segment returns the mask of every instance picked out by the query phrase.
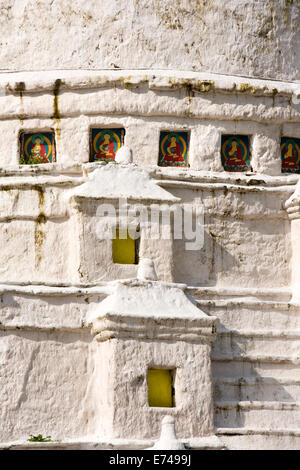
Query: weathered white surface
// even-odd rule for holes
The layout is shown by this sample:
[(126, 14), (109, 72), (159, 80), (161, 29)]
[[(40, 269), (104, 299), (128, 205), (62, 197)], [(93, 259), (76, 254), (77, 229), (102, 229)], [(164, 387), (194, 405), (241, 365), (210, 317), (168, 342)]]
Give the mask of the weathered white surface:
[[(1, 131), (4, 137), (0, 141), (0, 165), (17, 165), (19, 160), (19, 131), (24, 130), (54, 129), (56, 133), (57, 163), (62, 167), (89, 161), (89, 130), (90, 126), (109, 127), (119, 126), (126, 128), (125, 147), (131, 148), (133, 162), (146, 167), (157, 165), (159, 134), (161, 129), (186, 129), (190, 131), (189, 161), (192, 169), (221, 172), (220, 145), (222, 133), (241, 133), (250, 135), (251, 162), (254, 173), (280, 175), (280, 135), (299, 136), (300, 106), (296, 98), (300, 92), (300, 85), (290, 83), (222, 76), (202, 73), (183, 73), (175, 71), (149, 71), (125, 71), (95, 72), (91, 75), (81, 72), (61, 71), (41, 74), (26, 73), (0, 74), (0, 86), (3, 90), (0, 100)], [(7, 138), (11, 145), (6, 146)], [(53, 169), (53, 165), (46, 166)]]
[(122, 146), (117, 152), (115, 157), (115, 161), (120, 164), (125, 164), (132, 163), (132, 151), (129, 147), (125, 146)]
[[(23, 447), (30, 433), (48, 435), (63, 442), (49, 445), (73, 448), (149, 448), (159, 436), (161, 420), (167, 410), (148, 408), (146, 374), (148, 365), (176, 368), (176, 407), (169, 412), (177, 419), (179, 439), (189, 448), (220, 448), (220, 443), (213, 435), (215, 425), (228, 448), (299, 448), (300, 366), (299, 265), (299, 189), (293, 195), (299, 175), (281, 175), (280, 136), (300, 137), (300, 85), (288, 80), (299, 80), (298, 2), (236, 1), (127, 1), (96, 2), (20, 1), (0, 4), (5, 45), (0, 45), (0, 69), (9, 68), (9, 72), (0, 74), (0, 277), (1, 309), (0, 314), (1, 408), (1, 441)], [(193, 253), (185, 250), (185, 240), (148, 240), (142, 232), (139, 257), (154, 260), (159, 282), (137, 282), (131, 278), (153, 276), (134, 265), (113, 264), (111, 240), (96, 236), (99, 219), (106, 231), (111, 219), (96, 217), (99, 200), (115, 201), (121, 196), (146, 204), (154, 201), (205, 206), (205, 247)], [(132, 150), (133, 165), (119, 164), (88, 163), (90, 127), (124, 127), (126, 131), (122, 153)], [(19, 167), (19, 131), (56, 130), (57, 164)], [(225, 133), (249, 134), (252, 171), (249, 175), (223, 173), (220, 157), (221, 135)], [(157, 168), (159, 132), (165, 129), (190, 131), (189, 168)], [(87, 335), (86, 316), (90, 317), (99, 342)], [(219, 319), (212, 355), (210, 351), (215, 316)], [(210, 365), (211, 361), (214, 384), (215, 422), (212, 415), (213, 405)], [(169, 286), (172, 281), (188, 284), (184, 292), (183, 286)], [(135, 227), (138, 218), (131, 216), (130, 223)]]
[[(95, 357), (95, 372), (91, 380), (89, 391), (92, 410), (92, 421), (99, 436), (119, 438), (156, 438), (160, 428), (160, 421), (167, 408), (171, 416), (176, 416), (180, 438), (209, 436), (213, 434), (212, 420), (211, 383), (210, 351), (212, 342), (215, 338), (216, 318), (204, 315), (183, 292), (184, 287), (155, 281), (120, 281), (112, 284), (113, 293), (100, 303), (93, 306), (87, 316), (86, 323), (90, 326), (98, 344), (94, 345)], [(147, 370), (153, 368), (166, 368), (174, 371), (173, 385), (175, 396), (175, 404), (173, 408), (149, 407), (148, 400)], [(101, 398), (97, 397), (101, 379)]]
[[(20, 96), (18, 111), (22, 111), (24, 105), (29, 102), (26, 93), (49, 92), (53, 94), (68, 90), (78, 91), (91, 88), (95, 91), (102, 88), (120, 87), (137, 91), (138, 88), (144, 85), (154, 91), (162, 91), (184, 89), (189, 97), (214, 91), (225, 93), (231, 92), (244, 95), (251, 95), (268, 97), (283, 96), (297, 96), (300, 91), (300, 83), (284, 80), (247, 77), (237, 74), (221, 74), (212, 72), (186, 71), (171, 68), (165, 69), (119, 69), (114, 70), (99, 69), (95, 71), (91, 70), (70, 70), (61, 68), (54, 71), (45, 69), (38, 72), (27, 71), (7, 72), (0, 72), (0, 86), (5, 95), (9, 96), (8, 105), (12, 104), (12, 94)], [(11, 106), (11, 112), (16, 111)], [(36, 103), (42, 103), (41, 99)], [(118, 103), (110, 103), (115, 106)]]
[[(177, 71), (138, 72), (134, 71), (120, 72), (96, 72), (91, 76), (73, 72), (61, 71), (38, 75), (30, 73), (8, 74), (0, 75), (0, 87), (4, 88), (0, 100), (1, 130), (3, 137), (0, 141), (0, 166), (17, 165), (19, 161), (19, 131), (47, 129), (56, 131), (57, 163), (60, 167), (89, 162), (89, 127), (124, 127), (126, 131), (124, 144), (132, 150), (133, 162), (140, 166), (149, 167), (157, 165), (160, 129), (185, 129), (190, 131), (189, 161), (191, 169), (218, 172), (223, 171), (220, 156), (221, 135), (225, 133), (250, 134), (251, 165), (254, 173), (281, 175), (280, 154), (280, 135), (299, 137), (300, 106), (294, 98), (300, 94), (300, 86), (285, 82), (275, 82), (193, 73), (182, 74)], [(7, 139), (11, 145), (6, 145)]]
[(136, 318), (140, 317), (156, 320), (168, 319), (193, 321), (202, 320), (204, 326), (212, 323), (215, 319), (214, 317), (208, 318), (195, 304), (192, 298), (188, 298), (184, 291), (184, 286), (175, 285), (152, 281), (140, 281), (125, 281), (115, 282), (112, 286), (112, 294), (105, 299), (100, 305), (95, 305), (87, 317), (87, 322), (91, 323), (100, 318), (106, 314), (121, 314), (125, 317), (131, 317)]
[[(192, 437), (212, 435), (213, 431), (211, 391), (210, 366), (210, 346), (204, 343), (198, 344), (181, 341), (172, 341), (133, 339), (129, 339), (125, 337), (97, 343), (97, 351), (95, 351), (95, 366), (89, 389), (89, 433), (94, 434), (99, 438), (110, 436), (114, 438), (120, 438), (125, 436), (128, 438), (159, 439), (162, 417), (167, 413), (175, 417), (178, 424), (177, 431), (179, 438), (188, 440)], [(148, 406), (147, 370), (150, 365), (158, 367), (162, 365), (167, 368), (176, 369), (175, 388), (176, 408), (157, 408)]]
[(76, 334), (63, 332), (49, 333), (29, 331), (1, 331), (0, 352), (1, 374), (0, 378), (1, 396), (1, 423), (0, 438), (2, 442), (7, 442), (20, 439), (26, 440), (32, 434), (50, 435), (55, 439), (80, 436), (85, 425), (84, 416), (84, 399), (88, 381), (91, 371), (89, 365), (89, 350), (90, 336), (86, 334), (78, 336)]
[(88, 175), (88, 181), (70, 192), (69, 197), (73, 197), (83, 199), (90, 199), (94, 200), (101, 199), (119, 199), (124, 198), (133, 200), (162, 201), (176, 202), (180, 199), (171, 196), (169, 193), (157, 185), (155, 180), (153, 180), (148, 172), (136, 166), (117, 166), (114, 162), (97, 169)]
[[(232, 346), (228, 345), (219, 354), (218, 361), (213, 355), (213, 369), (215, 380), (215, 399), (217, 407), (217, 421), (225, 412), (228, 427), (247, 421), (253, 427), (262, 429), (256, 432), (264, 432), (263, 423), (268, 423), (268, 432), (265, 443), (259, 440), (252, 443), (250, 430), (248, 445), (246, 440), (247, 426), (239, 444), (228, 437), (224, 441), (230, 448), (236, 446), (259, 448), (266, 446), (284, 445), (284, 449), (297, 447), (297, 421), (290, 421), (297, 411), (295, 407), (300, 398), (299, 377), (300, 358), (292, 360), (292, 356), (287, 350), (278, 357), (277, 347), (272, 348), (273, 340), (277, 341), (276, 331), (263, 331), (261, 326), (268, 327), (282, 324), (284, 328), (280, 337), (282, 341), (287, 336), (295, 337), (300, 326), (299, 312), (286, 303), (273, 304), (267, 300), (272, 294), (272, 290), (253, 290), (252, 295), (260, 296), (260, 301), (255, 302), (248, 296), (243, 295), (243, 300), (226, 300), (233, 291), (220, 289), (211, 291), (210, 297), (214, 295), (220, 301), (202, 301), (201, 309), (221, 319), (216, 346), (222, 342), (222, 323), (234, 330), (239, 325), (244, 331), (243, 342), (247, 337), (247, 343), (240, 343), (241, 351), (232, 351), (236, 340), (234, 332), (230, 333)], [(97, 306), (104, 295), (114, 292), (115, 282), (108, 286), (83, 288), (70, 287), (66, 288), (34, 286), (2, 286), (0, 291), (11, 290), (12, 294), (5, 294), (2, 298), (2, 326), (4, 335), (1, 344), (1, 357), (7, 370), (14, 364), (12, 357), (6, 353), (6, 337), (18, 335), (19, 341), (39, 337), (40, 349), (55, 343), (58, 333), (54, 333), (54, 328), (60, 330), (60, 340), (57, 344), (57, 353), (51, 348), (46, 356), (48, 381), (52, 376), (56, 384), (65, 379), (68, 375), (57, 377), (57, 365), (48, 360), (53, 354), (64, 354), (64, 364), (75, 356), (60, 342), (69, 338), (68, 348), (76, 347), (85, 336), (80, 333), (84, 312), (92, 308), (91, 303)], [(11, 412), (12, 397), (2, 405), (4, 423), (19, 421), (25, 423), (23, 427), (8, 431), (8, 425), (4, 427), (2, 441), (25, 439), (32, 433), (42, 432), (63, 441), (62, 446), (68, 448), (83, 448), (82, 436), (90, 436), (92, 442), (100, 431), (97, 418), (90, 417), (85, 425), (79, 423), (80, 431), (76, 431), (75, 423), (66, 425), (64, 414), (56, 419), (56, 425), (42, 414), (44, 397), (43, 385), (39, 390), (40, 397), (37, 402), (35, 390), (31, 391), (20, 411)], [(87, 382), (92, 376), (91, 371), (80, 384), (84, 377), (72, 375), (72, 384), (76, 383), (77, 390), (71, 393), (78, 393), (78, 387), (85, 387), (88, 398), (82, 404), (83, 420), (91, 411), (90, 387)], [(117, 448), (138, 448), (133, 440), (105, 444), (104, 439), (96, 438), (97, 448), (108, 448), (113, 445)], [(27, 379), (36, 384), (44, 361), (39, 353)], [(128, 360), (139, 358), (143, 350), (138, 341), (125, 358), (124, 366), (129, 367)], [(195, 448), (212, 447), (211, 441), (196, 443), (186, 434), (181, 436), (184, 442)], [(25, 373), (27, 369), (27, 354), (17, 357), (18, 367)], [(20, 378), (14, 375), (5, 376), (5, 390), (15, 384)], [(101, 396), (104, 400), (103, 373), (95, 372), (94, 377), (100, 380), (97, 390), (101, 389)], [(174, 365), (174, 357), (184, 357), (177, 348), (175, 354), (171, 353), (169, 363), (163, 355), (164, 364)], [(269, 355), (260, 351), (261, 340), (270, 342)], [(250, 356), (244, 353), (245, 347), (256, 347), (259, 354)], [(31, 428), (33, 405), (38, 419)], [(282, 418), (283, 414), (289, 434), (282, 430)], [(48, 402), (47, 410), (56, 410), (54, 402)], [(78, 443), (67, 442), (71, 435), (78, 438)], [(45, 333), (34, 333), (35, 329), (44, 329), (47, 333), (47, 342)], [(121, 357), (124, 352), (123, 347), (117, 354), (108, 357)], [(147, 400), (147, 391), (143, 389), (141, 400)], [(106, 364), (111, 371), (110, 361), (103, 361), (101, 368)], [(161, 414), (159, 414), (157, 431), (159, 436)], [(94, 345), (90, 351), (91, 360), (95, 355)], [(260, 404), (253, 405), (246, 400), (256, 401), (261, 400)], [(157, 360), (161, 357), (162, 349), (157, 349)], [(249, 324), (253, 324), (252, 331), (245, 331)], [(27, 292), (36, 292), (35, 296), (23, 295)], [(94, 398), (99, 404), (100, 397), (97, 392)], [(17, 343), (15, 338), (12, 342), (15, 352)], [(141, 442), (140, 448), (150, 446)], [(220, 436), (222, 442), (227, 430)], [(83, 359), (87, 354), (80, 350)], [(72, 417), (72, 410), (65, 417)], [(199, 297), (205, 297), (205, 289)], [(64, 400), (59, 403), (65, 408)], [(260, 419), (264, 412), (264, 422)], [(153, 355), (150, 351), (147, 360)], [(13, 328), (19, 329), (17, 334)], [(239, 296), (244, 292), (240, 289)]]
[[(106, 69), (115, 67), (128, 68), (171, 68), (185, 70), (207, 70), (229, 74), (252, 75), (278, 78), (299, 79), (298, 31), (299, 13), (297, 2), (274, 1), (228, 0), (221, 2), (214, 0), (202, 2), (195, 0), (166, 0), (162, 3), (155, 0), (128, 0), (125, 7), (121, 0), (93, 0), (86, 4), (79, 0), (57, 1), (10, 0), (1, 2), (1, 20), (5, 42), (1, 47), (1, 57), (0, 68), (6, 70), (33, 70), (56, 69), (63, 63), (66, 68)], [(37, 61), (35, 52), (47, 50), (47, 54), (40, 54)], [(32, 35), (32, 24), (37, 24), (37, 32)]]
[[(135, 319), (129, 326), (146, 327), (136, 319), (140, 311), (153, 317), (153, 311), (161, 312), (169, 318), (186, 314), (202, 319), (201, 312), (221, 319), (212, 358), (215, 387), (215, 423), (222, 426), (262, 426), (262, 416), (270, 431), (283, 428), (281, 422), (284, 417), (289, 438), (281, 431), (280, 438), (268, 437), (268, 445), (284, 441), (284, 447), (296, 445), (292, 432), (297, 432), (297, 418), (299, 398), (299, 306), (291, 304), (293, 266), (290, 221), (283, 203), (294, 193), (297, 176), (235, 175), (223, 173), (153, 167), (142, 171), (137, 166), (101, 165), (89, 163), (80, 172), (78, 166), (66, 167), (64, 176), (58, 176), (56, 167), (10, 168), (1, 173), (1, 235), (3, 242), (1, 324), (3, 337), (18, 335), (25, 342), (34, 337), (41, 350), (49, 348), (59, 335), (70, 343), (58, 342), (55, 350), (49, 349), (49, 356), (66, 356), (63, 363), (73, 360), (71, 351), (86, 337), (84, 319), (89, 310), (97, 312), (100, 300), (106, 310), (134, 308)], [(153, 438), (158, 439), (162, 413), (140, 414), (141, 422), (136, 428), (136, 414), (128, 422), (127, 402), (121, 403), (118, 392), (115, 397), (120, 406), (118, 414), (112, 422), (111, 394), (109, 389), (104, 394), (105, 376), (111, 381), (111, 358), (125, 357), (118, 362), (113, 388), (124, 391), (124, 400), (129, 396), (128, 377), (136, 378), (131, 367), (122, 384), (119, 379), (131, 360), (140, 371), (137, 377), (143, 376), (151, 358), (170, 367), (182, 367), (174, 358), (194, 357), (196, 362), (210, 359), (210, 353), (186, 347), (187, 332), (180, 331), (171, 349), (167, 340), (160, 340), (167, 346), (164, 354), (159, 344), (150, 348), (148, 340), (130, 339), (124, 350), (118, 340), (90, 343), (81, 350), (81, 361), (92, 360), (88, 372), (70, 379), (75, 386), (70, 393), (66, 381), (53, 394), (55, 402), (49, 401), (42, 384), (38, 391), (30, 384), (30, 395), (19, 409), (12, 411), (12, 399), (8, 398), (2, 409), (4, 423), (2, 441), (24, 440), (32, 433), (50, 434), (54, 438), (65, 440), (76, 438), (78, 448), (83, 437), (104, 447), (114, 437), (121, 436), (127, 421), (130, 440), (113, 444), (130, 448), (151, 444), (136, 443), (136, 439), (149, 439), (149, 429), (153, 430)], [(122, 302), (111, 303), (118, 283), (106, 285), (106, 281), (137, 276), (137, 266), (116, 265), (112, 264), (110, 240), (101, 241), (95, 236), (97, 203), (92, 198), (116, 198), (119, 192), (134, 198), (154, 198), (171, 201), (203, 203), (205, 207), (205, 243), (203, 249), (195, 253), (185, 251), (183, 242), (179, 241), (141, 239), (140, 256), (154, 260), (159, 280), (184, 282), (189, 285), (188, 291), (197, 298), (201, 311), (193, 304), (182, 302), (186, 295), (178, 288), (174, 297), (169, 295), (167, 286), (158, 288), (163, 299), (155, 303), (151, 295), (143, 295), (140, 304), (135, 299), (146, 289), (137, 283), (133, 297), (121, 296)], [(178, 416), (182, 421), (180, 438), (193, 447), (213, 446), (210, 436), (213, 432), (210, 403), (189, 405), (180, 387), (178, 392), (184, 403), (200, 413), (197, 427), (192, 419), (186, 419), (187, 408), (180, 409)], [(45, 366), (50, 379), (59, 384), (67, 374), (57, 377), (57, 363), (51, 365), (38, 353), (34, 367), (28, 371), (28, 383), (38, 384)], [(20, 377), (15, 375), (14, 359), (4, 354), (7, 371), (5, 390), (19, 390)], [(180, 380), (187, 390), (202, 383), (202, 378), (197, 375), (209, 362), (205, 362), (197, 371), (187, 369)], [(59, 399), (63, 410), (67, 410), (54, 425), (44, 409), (44, 403), (50, 403), (51, 416), (57, 413), (56, 403)], [(147, 400), (147, 388), (144, 380), (136, 391), (142, 409)], [(77, 414), (80, 400), (80, 415), (66, 423), (66, 417), (73, 416), (74, 408), (63, 400), (71, 400), (75, 392), (74, 405)], [(16, 359), (23, 374), (27, 371), (26, 353)], [(35, 241), (36, 226), (46, 235), (40, 247)], [(69, 203), (70, 194), (81, 190), (85, 197)], [(192, 435), (197, 439), (205, 428), (208, 441), (192, 442)], [(245, 446), (245, 441), (232, 442), (226, 437), (229, 446)], [(37, 419), (31, 428), (33, 405)], [(105, 360), (97, 362), (98, 349)], [(117, 181), (117, 170), (125, 176)], [(112, 327), (113, 336), (121, 329)], [(211, 396), (205, 384), (205, 397)], [(17, 420), (19, 424), (14, 430), (11, 426)], [(20, 281), (37, 285), (19, 285)], [(21, 237), (15, 237), (17, 226)], [(60, 389), (66, 396), (60, 400)], [(158, 329), (160, 336), (168, 334)]]
[(284, 450), (299, 449), (300, 443), (300, 435), (299, 431), (292, 430), (288, 431), (279, 428), (280, 424), (279, 422), (278, 430), (274, 431), (268, 430), (263, 431), (259, 429), (246, 427), (242, 428), (220, 428), (218, 431), (218, 435), (227, 448), (234, 450)]
[[(137, 439), (102, 439), (85, 438), (81, 439), (64, 439), (52, 442), (30, 442), (22, 440), (10, 442), (11, 443), (0, 443), (0, 449), (3, 450), (139, 450), (143, 449), (148, 450), (150, 445), (154, 444), (154, 441), (149, 439), (145, 440)], [(198, 450), (219, 450), (224, 449), (224, 445), (221, 439), (214, 435), (197, 438), (190, 438), (192, 439), (181, 441), (187, 449)]]
[(298, 181), (295, 191), (291, 197), (283, 204), (285, 208), (291, 221), (291, 231), (292, 253), (292, 281), (291, 279), (293, 294), (293, 301), (299, 304), (300, 302), (300, 239), (300, 185)]
[(159, 440), (155, 444), (150, 450), (162, 450), (166, 449), (171, 450), (184, 450), (185, 446), (178, 440), (175, 429), (175, 425), (176, 421), (173, 416), (166, 416), (162, 419), (161, 434)]
[[(142, 170), (137, 166), (84, 164), (87, 176), (83, 179), (76, 166), (71, 174), (58, 177), (52, 166), (48, 171), (41, 167), (23, 170), (18, 177), (18, 166), (7, 170), (8, 174), (0, 177), (0, 192), (1, 214), (0, 240), (5, 248), (0, 254), (1, 263), (0, 272), (2, 281), (63, 282), (86, 282), (90, 283), (137, 276), (137, 265), (115, 265), (112, 260), (111, 240), (99, 237), (98, 229), (109, 230), (110, 217), (97, 217), (98, 199), (106, 197), (116, 199), (120, 196), (132, 198), (149, 206), (149, 200), (159, 202), (203, 204), (205, 215), (205, 239), (203, 249), (195, 252), (185, 251), (185, 240), (150, 240), (141, 234), (139, 258), (153, 258), (159, 280), (183, 282), (196, 286), (243, 287), (290, 287), (291, 263), (290, 224), (283, 204), (293, 192), (297, 176), (279, 177), (201, 172), (183, 169), (163, 168)], [(81, 202), (74, 205), (68, 202), (72, 194), (79, 194)], [(138, 223), (138, 212), (131, 217), (132, 228)], [(46, 254), (55, 247), (54, 255), (49, 259)], [(16, 277), (15, 265), (19, 264), (18, 277)], [(264, 250), (264, 256), (256, 249)], [(275, 275), (280, 270), (280, 276)]]
[(151, 259), (144, 258), (139, 260), (139, 264), (137, 274), (137, 278), (140, 280), (146, 280), (157, 281), (157, 276), (154, 263)]

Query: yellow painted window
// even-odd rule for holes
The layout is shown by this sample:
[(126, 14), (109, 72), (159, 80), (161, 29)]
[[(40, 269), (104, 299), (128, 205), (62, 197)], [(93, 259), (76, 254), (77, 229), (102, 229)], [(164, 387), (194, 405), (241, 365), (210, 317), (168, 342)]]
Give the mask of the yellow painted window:
[(172, 371), (165, 369), (148, 369), (148, 396), (149, 406), (154, 407), (173, 407), (174, 405), (173, 397), (172, 380)]
[(137, 264), (136, 240), (132, 239), (128, 233), (125, 234), (126, 238), (120, 238), (120, 231), (116, 228), (116, 238), (113, 239), (112, 242), (113, 262), (120, 264)]

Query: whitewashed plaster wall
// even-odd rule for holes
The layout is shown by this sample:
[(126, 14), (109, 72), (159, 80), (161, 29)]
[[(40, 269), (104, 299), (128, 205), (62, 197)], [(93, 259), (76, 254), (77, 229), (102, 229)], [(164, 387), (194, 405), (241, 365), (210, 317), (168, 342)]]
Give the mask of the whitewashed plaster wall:
[[(280, 139), (282, 135), (300, 137), (300, 107), (292, 98), (300, 91), (290, 83), (248, 79), (248, 84), (241, 78), (220, 76), (209, 74), (158, 72), (155, 76), (148, 72), (66, 72), (54, 73), (29, 73), (2, 74), (1, 118), (0, 161), (2, 167), (1, 196), (3, 211), (1, 228), (2, 242), (6, 249), (1, 252), (1, 280), (14, 281), (16, 260), (22, 259), (17, 279), (38, 282), (92, 282), (133, 276), (137, 267), (115, 267), (111, 261), (111, 246), (106, 243), (100, 245), (84, 237), (92, 237), (93, 216), (78, 216), (70, 211), (63, 193), (85, 181), (81, 164), (90, 172), (98, 164), (88, 163), (90, 130), (92, 126), (125, 127), (125, 144), (132, 149), (134, 163), (149, 170), (153, 178), (173, 196), (181, 198), (182, 203), (204, 204), (206, 221), (205, 244), (202, 251), (195, 253), (184, 250), (184, 241), (175, 241), (173, 248), (165, 243), (161, 250), (157, 250), (157, 242), (141, 240), (141, 255), (154, 258), (160, 279), (186, 282), (191, 285), (218, 285), (229, 286), (234, 280), (242, 287), (263, 285), (267, 287), (289, 286), (290, 280), (290, 225), (282, 203), (292, 194), (297, 175), (281, 175)], [(19, 155), (19, 133), (23, 130), (38, 130), (55, 129), (57, 148), (57, 164), (26, 167), (18, 165)], [(187, 129), (190, 134), (190, 169), (164, 169), (157, 167), (159, 132), (164, 129)], [(221, 137), (222, 133), (242, 133), (250, 136), (252, 171), (247, 175), (223, 173), (220, 155)], [(80, 249), (79, 236), (84, 224), (86, 229)], [(56, 254), (49, 261), (47, 255), (53, 248)], [(264, 256), (255, 249), (261, 246)]]
[(79, 335), (75, 332), (58, 331), (54, 332), (36, 331), (31, 327), (31, 331), (0, 331), (1, 347), (0, 353), (1, 361), (1, 425), (0, 438), (2, 443), (20, 439), (27, 440), (31, 434), (41, 433), (45, 436), (51, 431), (52, 436), (63, 435), (73, 437), (81, 435), (85, 425), (85, 413), (84, 400), (88, 382), (91, 372), (89, 365), (89, 345), (91, 338), (88, 331)]
[(90, 127), (125, 127), (125, 144), (132, 148), (135, 163), (145, 166), (157, 165), (159, 134), (160, 130), (187, 130), (190, 134), (189, 160), (191, 169), (214, 171), (222, 171), (220, 156), (221, 134), (247, 134), (250, 138), (251, 161), (253, 172), (274, 175), (281, 175), (280, 136), (299, 137), (300, 106), (296, 97), (300, 92), (300, 86), (296, 84), (221, 76), (214, 74), (157, 72), (111, 71), (106, 73), (61, 71), (58, 76), (55, 72), (41, 72), (38, 76), (33, 73), (2, 74), (0, 83), (1, 127), (5, 139), (1, 139), (0, 154), (0, 165), (18, 165), (19, 157), (19, 135), (21, 131), (54, 130), (56, 134), (57, 162), (65, 165), (88, 162)]
[[(234, 177), (229, 185), (216, 172), (212, 182), (207, 175), (195, 181), (196, 173), (191, 187), (189, 181), (192, 175), (182, 177), (182, 171), (171, 169), (172, 174), (178, 181), (170, 180), (170, 169), (157, 169), (152, 168), (153, 177), (169, 194), (171, 199), (174, 195), (181, 204), (190, 203), (194, 208), (203, 203), (205, 216), (204, 246), (200, 251), (188, 251), (185, 246), (186, 240), (147, 240), (141, 232), (139, 257), (151, 257), (155, 263), (159, 279), (167, 281), (184, 282), (192, 286), (231, 286), (233, 282), (236, 287), (278, 287), (289, 286), (291, 282), (291, 255), (290, 224), (283, 204), (293, 191), (293, 185), (279, 186), (283, 178), (265, 180), (249, 176)], [(38, 175), (29, 177), (26, 173), (22, 176), (7, 176), (0, 179), (0, 200), (2, 208), (0, 231), (0, 241), (3, 248), (0, 254), (1, 265), (0, 272), (0, 281), (19, 282), (61, 283), (106, 281), (136, 276), (136, 266), (113, 264), (111, 240), (99, 240), (97, 229), (100, 220), (96, 212), (101, 201), (89, 202), (72, 209), (67, 197), (71, 190), (87, 179), (80, 174), (73, 176)]]
[[(193, 70), (291, 80), (300, 79), (299, 62), (299, 2), (283, 0), (222, 0), (163, 0), (127, 0), (125, 6), (123, 0), (93, 0), (85, 4), (80, 0), (4, 0), (0, 4), (3, 42), (0, 49), (0, 70), (46, 70), (64, 68), (82, 69), (145, 68)], [(33, 24), (38, 30), (33, 34)]]
[[(95, 202), (88, 202), (77, 207), (68, 198), (103, 164), (89, 163), (89, 126), (122, 126), (126, 128), (125, 144), (132, 148), (134, 163), (130, 168), (146, 168), (152, 181), (182, 203), (205, 206), (205, 241), (203, 249), (196, 252), (186, 252), (183, 240), (167, 244), (141, 240), (141, 254), (154, 260), (159, 280), (184, 282), (204, 312), (221, 319), (212, 355), (215, 390), (215, 426), (229, 447), (247, 448), (255, 445), (249, 436), (256, 434), (260, 447), (297, 446), (299, 442), (299, 410), (300, 394), (299, 371), (299, 305), (292, 301), (292, 261), (291, 224), (283, 203), (294, 193), (298, 175), (281, 175), (279, 144), (281, 135), (300, 137), (300, 107), (291, 100), (300, 91), (291, 84), (248, 80), (195, 74), (181, 77), (173, 73), (137, 74), (121, 72), (54, 74), (7, 74), (1, 78), (0, 115), (0, 208), (0, 259), (2, 360), (5, 365), (3, 380), (3, 397), (1, 440), (7, 442), (28, 439), (30, 433), (50, 434), (54, 439), (86, 439), (96, 428), (87, 399), (90, 378), (93, 374), (94, 344), (84, 322), (89, 305), (108, 295), (107, 281), (136, 276), (137, 266), (113, 266), (110, 246), (106, 241), (104, 250), (93, 237)], [(19, 166), (19, 131), (55, 129), (56, 133), (57, 165)], [(157, 167), (159, 130), (183, 128), (190, 130), (190, 169)], [(230, 174), (222, 171), (220, 156), (221, 133), (250, 133), (253, 171), (246, 174)], [(56, 81), (59, 77), (64, 82), (58, 90)], [(262, 442), (266, 431), (268, 444)], [(83, 226), (87, 233), (82, 237)]]
[(19, 292), (6, 286), (1, 292), (0, 360), (1, 366), (1, 422), (0, 441), (5, 442), (28, 439), (31, 434), (41, 433), (44, 435), (77, 437), (87, 430), (86, 420), (88, 408), (86, 401), (87, 386), (93, 371), (93, 366), (90, 330), (84, 327), (84, 321), (89, 303), (98, 302), (103, 296), (97, 295), (78, 297), (78, 291), (66, 288), (61, 290), (53, 296), (50, 287), (24, 289)]

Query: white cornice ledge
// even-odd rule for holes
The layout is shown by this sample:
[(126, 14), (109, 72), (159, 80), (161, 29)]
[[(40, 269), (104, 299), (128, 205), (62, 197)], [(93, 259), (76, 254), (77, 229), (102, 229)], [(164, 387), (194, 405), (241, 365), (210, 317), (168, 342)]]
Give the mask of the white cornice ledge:
[(188, 92), (201, 93), (215, 92), (248, 94), (258, 96), (293, 95), (298, 96), (300, 92), (300, 85), (297, 83), (264, 79), (252, 78), (231, 75), (231, 76), (206, 72), (192, 72), (173, 70), (101, 70), (97, 71), (85, 70), (66, 70), (0, 73), (0, 89), (4, 89), (6, 94), (23, 93), (35, 93), (49, 91), (56, 93), (61, 90), (104, 88), (118, 86), (126, 88), (135, 88), (143, 84), (147, 85), (150, 90), (175, 90), (181, 88), (186, 88)]
[(118, 313), (107, 313), (103, 318), (97, 318), (92, 324), (92, 332), (100, 343), (114, 338), (123, 339), (135, 339), (184, 341), (193, 342), (214, 341), (216, 334), (214, 317), (209, 317), (206, 321), (202, 318), (197, 321), (187, 319), (183, 320), (168, 318), (162, 319), (158, 321), (153, 318), (139, 318), (127, 317)]
[[(155, 444), (153, 440), (131, 439), (107, 439), (101, 438), (97, 439), (93, 438), (89, 439), (84, 438), (80, 439), (63, 439), (58, 441), (48, 442), (30, 442), (22, 440), (2, 443), (0, 443), (0, 450), (139, 450), (148, 449)], [(184, 445), (186, 449), (217, 450), (223, 449), (224, 445), (218, 437), (214, 435), (210, 435), (211, 436), (198, 437), (183, 439), (179, 439)]]

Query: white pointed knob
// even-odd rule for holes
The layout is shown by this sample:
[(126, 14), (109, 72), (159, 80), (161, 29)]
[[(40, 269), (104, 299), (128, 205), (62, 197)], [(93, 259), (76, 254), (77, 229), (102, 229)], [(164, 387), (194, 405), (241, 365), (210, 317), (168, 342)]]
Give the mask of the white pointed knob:
[(146, 280), (157, 281), (157, 276), (153, 260), (151, 259), (144, 258), (139, 260), (139, 263), (137, 273), (137, 278), (140, 280)]
[(117, 152), (115, 158), (115, 162), (119, 163), (120, 164), (125, 164), (132, 163), (133, 159), (132, 156), (132, 152), (130, 148), (126, 146), (122, 146)]
[(175, 430), (175, 421), (174, 417), (170, 416), (165, 416), (162, 421), (162, 426), (161, 435), (159, 439), (151, 449), (156, 450), (184, 450), (185, 448), (184, 444), (177, 438)]

